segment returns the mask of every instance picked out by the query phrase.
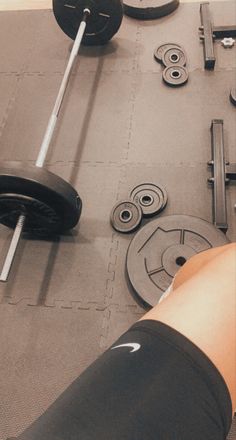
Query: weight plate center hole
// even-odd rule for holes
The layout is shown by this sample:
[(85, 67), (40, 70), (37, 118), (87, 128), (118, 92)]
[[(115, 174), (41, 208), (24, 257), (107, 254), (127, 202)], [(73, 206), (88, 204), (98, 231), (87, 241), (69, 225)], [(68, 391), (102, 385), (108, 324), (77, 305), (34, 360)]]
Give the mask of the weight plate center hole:
[(124, 209), (126, 210), (121, 211), (120, 216), (120, 220), (125, 223), (130, 221), (131, 220), (133, 216), (131, 211), (128, 209)]
[(179, 70), (173, 70), (171, 73), (171, 77), (175, 79), (176, 79), (180, 78), (181, 74)]
[(141, 205), (145, 206), (149, 206), (153, 204), (154, 200), (152, 196), (148, 194), (141, 196), (140, 201)]
[(170, 59), (173, 63), (177, 63), (178, 62), (180, 58), (178, 54), (177, 53), (173, 53), (172, 55), (171, 53)]
[(180, 256), (176, 258), (176, 264), (181, 267), (182, 266), (187, 262), (185, 261), (187, 261), (185, 257)]

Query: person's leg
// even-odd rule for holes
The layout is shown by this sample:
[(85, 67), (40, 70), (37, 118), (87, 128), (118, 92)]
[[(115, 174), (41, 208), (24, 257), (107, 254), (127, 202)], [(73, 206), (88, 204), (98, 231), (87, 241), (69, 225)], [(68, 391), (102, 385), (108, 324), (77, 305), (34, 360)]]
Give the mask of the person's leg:
[(227, 245), (214, 248), (208, 250), (195, 255), (185, 264), (181, 267), (174, 278), (173, 287), (175, 289), (185, 282), (194, 275), (204, 266), (215, 258), (227, 250), (225, 249), (229, 249), (235, 246), (235, 242)]
[(221, 373), (228, 387), (231, 397), (233, 408), (236, 409), (236, 244), (231, 244), (201, 253), (190, 259), (180, 270), (175, 278), (173, 285), (173, 292), (158, 305), (141, 318), (141, 320), (157, 320), (170, 326), (185, 336), (201, 349), (210, 359)]
[(209, 261), (220, 253), (224, 252), (225, 248), (224, 246), (220, 246), (222, 247), (213, 248), (201, 253), (195, 255), (181, 268), (179, 270), (173, 279), (171, 284), (161, 297), (158, 303), (159, 304), (172, 292), (184, 282), (191, 277), (199, 270)]
[[(43, 415), (19, 436), (18, 440), (76, 440), (81, 437), (85, 440), (102, 440), (106, 439), (119, 440), (168, 440), (225, 440), (230, 429), (232, 408), (229, 389), (233, 400), (235, 382), (233, 378), (233, 371), (235, 367), (235, 322), (234, 267), (233, 269), (235, 247), (231, 246), (221, 249), (209, 251), (193, 258), (179, 272), (174, 282), (175, 291), (159, 305), (149, 312), (125, 333), (70, 385), (46, 411)], [(227, 369), (223, 362), (228, 363)]]

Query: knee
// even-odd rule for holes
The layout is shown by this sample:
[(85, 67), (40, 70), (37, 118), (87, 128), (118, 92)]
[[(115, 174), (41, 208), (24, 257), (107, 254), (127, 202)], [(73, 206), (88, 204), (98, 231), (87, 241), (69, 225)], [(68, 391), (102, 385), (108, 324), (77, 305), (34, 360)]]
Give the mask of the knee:
[(222, 250), (223, 254), (228, 255), (234, 257), (236, 257), (236, 242), (232, 242), (232, 243), (227, 244), (223, 246), (222, 245)]
[(236, 243), (234, 242), (233, 242), (222, 247), (222, 253), (221, 251), (212, 262), (216, 269), (216, 273), (218, 270), (218, 274), (223, 273), (224, 277), (226, 277), (230, 276), (230, 277), (233, 281), (235, 284), (236, 274)]

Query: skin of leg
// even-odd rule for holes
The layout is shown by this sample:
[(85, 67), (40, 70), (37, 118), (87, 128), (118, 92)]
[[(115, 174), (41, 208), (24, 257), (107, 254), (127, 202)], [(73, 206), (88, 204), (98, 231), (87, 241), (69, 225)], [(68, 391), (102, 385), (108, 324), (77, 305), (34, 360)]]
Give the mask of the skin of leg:
[(225, 252), (225, 250), (235, 246), (235, 243), (210, 249), (204, 252), (199, 253), (194, 256), (185, 264), (181, 267), (175, 276), (173, 282), (173, 287), (172, 285), (173, 290), (179, 287), (196, 273), (206, 264), (214, 258), (223, 252)]
[(143, 316), (140, 320), (149, 319), (160, 321), (179, 331), (201, 349), (212, 361), (223, 377), (228, 387), (232, 401), (233, 413), (236, 406), (236, 242), (198, 254), (185, 263), (176, 276), (173, 287), (174, 291), (159, 304)]

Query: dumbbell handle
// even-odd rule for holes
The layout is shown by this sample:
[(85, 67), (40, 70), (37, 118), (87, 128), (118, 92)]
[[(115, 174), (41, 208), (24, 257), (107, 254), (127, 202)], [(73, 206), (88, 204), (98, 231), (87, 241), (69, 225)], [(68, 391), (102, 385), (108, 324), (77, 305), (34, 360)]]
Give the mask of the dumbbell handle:
[[(83, 17), (78, 30), (68, 62), (61, 84), (56, 100), (52, 113), (49, 120), (48, 124), (40, 149), (35, 165), (38, 167), (43, 167), (48, 149), (53, 135), (63, 100), (70, 76), (74, 62), (78, 53), (84, 33), (86, 28), (87, 20), (90, 14), (90, 10), (86, 7), (83, 12)], [(12, 238), (10, 245), (3, 267), (0, 277), (0, 281), (7, 281), (8, 277), (15, 255), (20, 238), (22, 233), (26, 218), (25, 214), (22, 213), (19, 217)]]
[(86, 7), (83, 12), (83, 18), (80, 24), (73, 46), (66, 69), (64, 74), (54, 107), (49, 120), (47, 128), (45, 133), (35, 165), (38, 167), (43, 167), (48, 150), (55, 128), (65, 93), (68, 83), (74, 62), (78, 53), (84, 33), (86, 28), (87, 20), (90, 14), (90, 10)]

